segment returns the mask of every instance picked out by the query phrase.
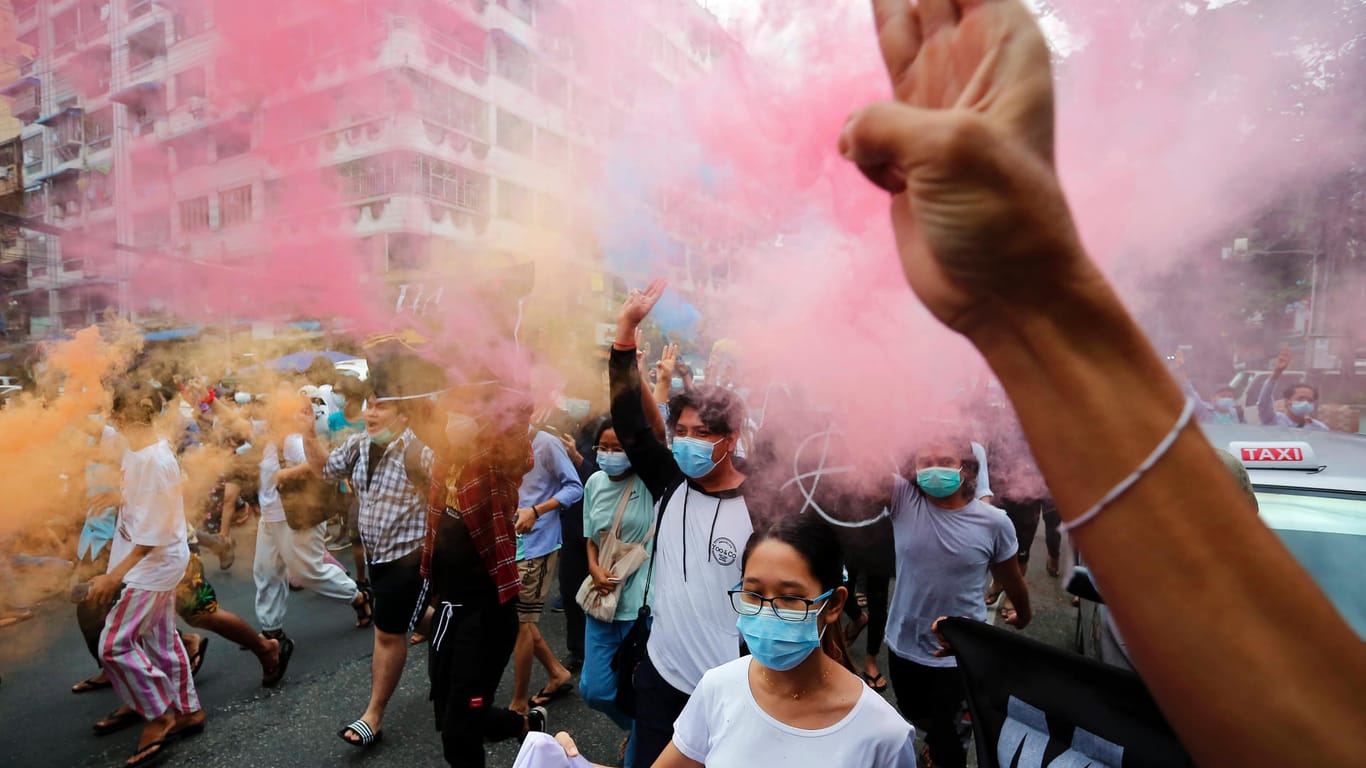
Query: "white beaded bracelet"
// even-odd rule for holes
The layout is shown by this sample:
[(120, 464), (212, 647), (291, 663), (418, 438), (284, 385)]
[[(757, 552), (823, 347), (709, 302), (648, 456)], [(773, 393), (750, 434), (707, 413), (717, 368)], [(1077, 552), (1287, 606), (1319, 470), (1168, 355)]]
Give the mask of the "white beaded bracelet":
[(1082, 526), (1098, 517), (1101, 512), (1118, 498), (1125, 493), (1169, 451), (1176, 440), (1189, 423), (1194, 412), (1195, 402), (1188, 398), (1174, 427), (1155, 449), (1135, 471), (1117, 485), (1088, 510), (1074, 520), (1060, 525), (1059, 530), (1065, 533)]

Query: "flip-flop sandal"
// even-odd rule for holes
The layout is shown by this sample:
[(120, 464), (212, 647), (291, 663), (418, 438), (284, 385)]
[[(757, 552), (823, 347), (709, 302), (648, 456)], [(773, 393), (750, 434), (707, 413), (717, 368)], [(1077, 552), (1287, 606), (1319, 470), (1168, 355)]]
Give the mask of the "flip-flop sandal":
[(363, 596), (363, 601), (359, 604), (352, 605), (357, 617), (356, 628), (366, 628), (370, 627), (373, 621), (373, 599), (367, 590), (362, 589), (359, 594)]
[(887, 688), (887, 682), (882, 674), (871, 676), (863, 672), (863, 678), (869, 687), (876, 692), (884, 692)]
[[(376, 744), (382, 740), (382, 731), (373, 731), (363, 719), (359, 719), (345, 727), (338, 732), (338, 736), (349, 745), (359, 748), (367, 748)], [(347, 737), (347, 731), (350, 731), (359, 738), (358, 742)]]
[(202, 636), (195, 653), (189, 657), (189, 661), (192, 677), (196, 677), (203, 663), (204, 656), (208, 646), (210, 638), (206, 636)]
[(410, 635), (409, 641), (410, 645), (414, 646), (419, 645), (427, 641), (427, 636), (423, 633), (415, 632)]
[[(125, 763), (126, 768), (139, 768), (150, 765), (165, 757), (169, 747), (167, 739), (163, 739), (147, 745), (134, 752), (132, 757), (137, 759)], [(138, 758), (139, 754), (143, 757)]]
[(262, 687), (271, 688), (277, 686), (284, 676), (294, 649), (293, 640), (287, 637), (278, 638), (280, 644), (278, 660), (274, 668), (265, 672), (262, 679)]
[(540, 706), (544, 706), (572, 692), (573, 686), (571, 682), (567, 682), (560, 685), (553, 690), (548, 692), (543, 690), (528, 700), (532, 707)]
[(116, 709), (102, 720), (95, 723), (93, 727), (96, 735), (103, 736), (118, 732), (130, 726), (143, 721), (143, 717), (131, 709), (125, 712), (121, 712)]
[(993, 591), (989, 591), (985, 598), (985, 604), (988, 606), (994, 606), (1004, 592), (1004, 588)]
[(98, 681), (93, 677), (82, 681), (72, 686), (71, 691), (74, 694), (80, 694), (112, 687), (112, 685), (107, 679), (103, 681)]
[(177, 739), (183, 739), (202, 734), (206, 729), (207, 718), (196, 723), (177, 729), (174, 728), (167, 733), (166, 740)]

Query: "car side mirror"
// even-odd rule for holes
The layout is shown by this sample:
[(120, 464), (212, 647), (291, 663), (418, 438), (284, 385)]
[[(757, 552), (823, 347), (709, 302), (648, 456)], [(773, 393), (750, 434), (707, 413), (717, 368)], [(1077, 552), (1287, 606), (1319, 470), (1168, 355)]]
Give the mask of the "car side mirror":
[(1064, 590), (1074, 596), (1097, 603), (1103, 604), (1105, 602), (1092, 578), (1088, 568), (1080, 565), (1074, 567)]

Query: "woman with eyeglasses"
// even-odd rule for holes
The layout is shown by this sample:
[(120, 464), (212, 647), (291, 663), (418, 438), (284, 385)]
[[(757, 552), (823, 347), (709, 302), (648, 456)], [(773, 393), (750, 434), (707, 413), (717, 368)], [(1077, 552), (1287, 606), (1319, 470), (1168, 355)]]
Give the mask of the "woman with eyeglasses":
[[(851, 665), (838, 620), (849, 593), (845, 586), (839, 542), (827, 526), (816, 518), (791, 517), (751, 537), (742, 556), (742, 581), (729, 593), (737, 618), (737, 627), (751, 654), (707, 671), (675, 724), (673, 739), (655, 764), (655, 768), (725, 768), (754, 765), (756, 759), (785, 768), (856, 766), (874, 768), (914, 768), (914, 730), (883, 698), (864, 684)], [(570, 758), (579, 752), (567, 733), (556, 736)]]

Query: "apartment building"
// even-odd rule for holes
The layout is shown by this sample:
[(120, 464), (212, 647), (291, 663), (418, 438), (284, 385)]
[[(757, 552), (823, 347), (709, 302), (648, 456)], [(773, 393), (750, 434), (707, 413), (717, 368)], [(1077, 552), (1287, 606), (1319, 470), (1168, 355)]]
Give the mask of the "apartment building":
[[(34, 226), (47, 225), (61, 236), (27, 230), (25, 288), (11, 291), (23, 303), (31, 335), (42, 336), (84, 326), (112, 307), (127, 316), (154, 317), (157, 309), (129, 298), (126, 277), (172, 258), (228, 269), (245, 253), (323, 231), (360, 239), (375, 273), (398, 305), (420, 301), (424, 287), (407, 279), (438, 261), (469, 260), (471, 268), (512, 265), (529, 228), (561, 231), (567, 258), (582, 263), (585, 300), (609, 305), (611, 278), (604, 274), (586, 205), (573, 181), (604, 162), (606, 146), (630, 121), (633, 95), (606, 82), (589, 82), (575, 66), (575, 43), (541, 27), (550, 0), (420, 0), (347, 4), (371, 33), (341, 46), (300, 17), (289, 40), (307, 54), (297, 71), (279, 72), (282, 100), (402, 86), (412, 100), (332, 115), (292, 137), (287, 160), (257, 151), (275, 110), (289, 104), (269, 102), (249, 112), (216, 108), (215, 89), (233, 74), (222, 67), (221, 36), (207, 0), (13, 0), (22, 55), (1, 91), (21, 124), (24, 214)], [(647, 24), (637, 40), (621, 41), (663, 87), (705, 70), (734, 46), (708, 11), (689, 0), (651, 0), (623, 5), (623, 11), (645, 15), (667, 7), (669, 23)], [(307, 173), (325, 174), (338, 189), (336, 204), (317, 212), (283, 211), (280, 200)]]

